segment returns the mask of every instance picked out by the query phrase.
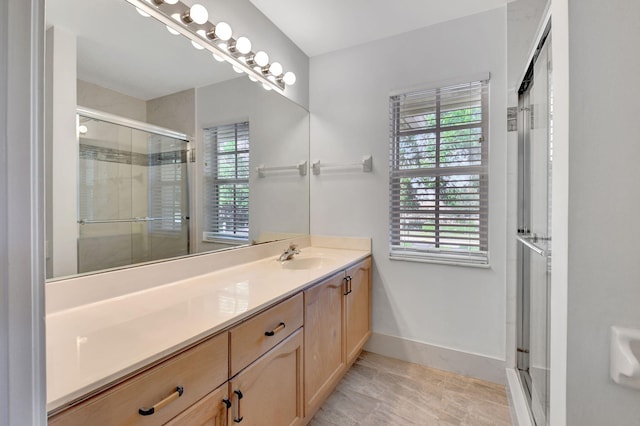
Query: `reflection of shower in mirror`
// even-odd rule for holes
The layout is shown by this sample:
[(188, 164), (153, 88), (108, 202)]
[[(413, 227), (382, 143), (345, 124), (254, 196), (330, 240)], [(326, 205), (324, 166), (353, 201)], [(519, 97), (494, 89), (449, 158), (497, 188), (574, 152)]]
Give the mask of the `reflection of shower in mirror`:
[(78, 150), (79, 154), (77, 187), (78, 213), (77, 264), (79, 273), (89, 272), (189, 254), (189, 200), (187, 151), (188, 145), (187, 136), (137, 122), (90, 110), (90, 117), (83, 115), (79, 114), (79, 129)]

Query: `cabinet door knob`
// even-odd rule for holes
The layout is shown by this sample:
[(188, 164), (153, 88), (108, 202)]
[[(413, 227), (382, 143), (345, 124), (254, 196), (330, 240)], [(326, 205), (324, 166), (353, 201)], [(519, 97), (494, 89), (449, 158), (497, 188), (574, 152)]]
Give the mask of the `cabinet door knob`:
[(177, 399), (183, 394), (184, 390), (182, 386), (177, 386), (176, 390), (171, 394), (149, 408), (139, 408), (139, 414), (143, 416), (148, 416), (153, 414), (157, 411), (161, 409), (165, 406)]
[(271, 331), (267, 331), (265, 332), (265, 336), (273, 336), (277, 333), (285, 328), (285, 324), (284, 322), (280, 322), (278, 326), (272, 330)]
[(352, 278), (351, 276), (347, 276), (343, 278), (343, 280), (345, 284), (345, 290), (343, 294), (346, 296), (352, 292), (351, 281), (352, 283)]

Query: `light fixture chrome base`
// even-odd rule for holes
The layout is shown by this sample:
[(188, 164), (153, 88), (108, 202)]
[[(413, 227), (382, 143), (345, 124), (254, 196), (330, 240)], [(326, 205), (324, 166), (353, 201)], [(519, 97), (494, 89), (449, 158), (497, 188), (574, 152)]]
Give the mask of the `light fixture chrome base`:
[[(162, 0), (125, 0), (130, 4), (149, 15), (208, 51), (222, 58), (226, 61), (244, 72), (253, 80), (262, 83), (265, 89), (271, 89), (283, 95), (286, 85), (283, 80), (284, 74), (276, 76), (269, 74), (269, 64), (263, 67), (251, 67), (247, 59), (254, 56), (255, 52), (249, 52), (245, 55), (230, 52), (218, 44), (221, 40), (215, 37), (211, 38), (209, 34), (214, 34), (215, 25), (208, 21), (202, 24), (198, 24), (191, 19), (184, 20), (184, 16), (189, 16), (190, 7), (179, 1), (174, 4), (167, 3)], [(231, 47), (236, 44), (236, 39), (231, 38), (225, 43)], [(176, 15), (180, 17), (179, 21), (172, 17)]]

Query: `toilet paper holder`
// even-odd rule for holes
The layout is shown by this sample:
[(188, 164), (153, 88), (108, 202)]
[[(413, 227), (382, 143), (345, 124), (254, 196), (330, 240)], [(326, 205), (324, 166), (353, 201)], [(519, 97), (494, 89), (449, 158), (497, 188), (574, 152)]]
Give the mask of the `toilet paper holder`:
[(640, 347), (640, 329), (626, 328), (615, 326), (611, 326), (610, 372), (611, 377), (615, 383), (637, 389), (640, 389), (640, 348), (634, 353), (633, 342), (637, 342), (638, 348)]

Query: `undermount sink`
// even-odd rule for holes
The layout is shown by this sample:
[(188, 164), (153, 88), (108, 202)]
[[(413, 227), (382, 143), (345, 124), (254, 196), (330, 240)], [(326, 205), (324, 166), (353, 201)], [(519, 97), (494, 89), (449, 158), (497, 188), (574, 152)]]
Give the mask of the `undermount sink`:
[(323, 267), (327, 265), (332, 259), (325, 257), (315, 257), (297, 258), (295, 257), (292, 259), (281, 263), (283, 269), (301, 270), (314, 269), (318, 269)]

